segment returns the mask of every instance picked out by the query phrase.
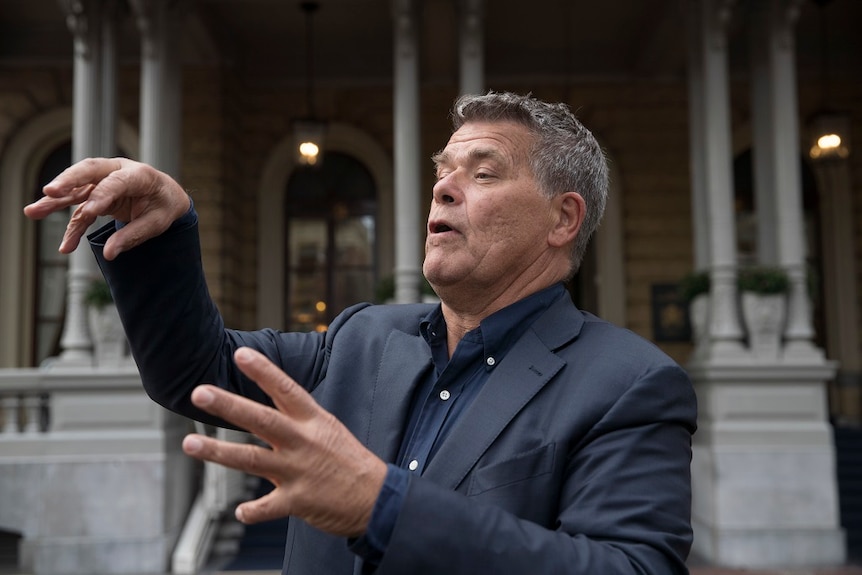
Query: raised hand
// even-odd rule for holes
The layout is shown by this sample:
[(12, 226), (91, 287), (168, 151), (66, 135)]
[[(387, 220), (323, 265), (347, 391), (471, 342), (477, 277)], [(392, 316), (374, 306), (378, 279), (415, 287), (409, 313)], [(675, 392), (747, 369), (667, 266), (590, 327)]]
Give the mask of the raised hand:
[(198, 407), (255, 434), (270, 445), (271, 449), (248, 444), (235, 444), (196, 434), (187, 435), (183, 443), (184, 452), (196, 458), (214, 462), (266, 478), (275, 486), (274, 490), (259, 499), (241, 504), (235, 513), (242, 523), (253, 523), (293, 515), (324, 531), (341, 536), (357, 536), (364, 533), (387, 472), (386, 464), (361, 444), (341, 422), (321, 407), (304, 389), (261, 354), (248, 348), (241, 348), (233, 355), (237, 366), (271, 397), (277, 410), (210, 385), (199, 386), (192, 394), (192, 402)]
[(76, 205), (59, 248), (60, 253), (70, 253), (75, 250), (88, 227), (100, 216), (110, 216), (127, 224), (109, 238), (103, 252), (106, 259), (111, 260), (121, 253), (165, 231), (173, 221), (185, 214), (191, 202), (182, 187), (169, 176), (148, 165), (123, 158), (89, 158), (81, 161), (69, 167), (43, 188), (44, 197), (24, 208), (25, 215), (33, 219), (41, 219), (57, 211)]

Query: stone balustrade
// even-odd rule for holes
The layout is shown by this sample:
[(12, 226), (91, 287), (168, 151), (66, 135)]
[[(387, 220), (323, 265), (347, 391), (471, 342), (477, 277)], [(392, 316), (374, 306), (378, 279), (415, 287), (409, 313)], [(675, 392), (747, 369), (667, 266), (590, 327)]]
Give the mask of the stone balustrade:
[(113, 368), (55, 367), (47, 369), (0, 369), (0, 502), (0, 528), (23, 535), (19, 547), (19, 568), (32, 574), (100, 574), (166, 572), (174, 548), (198, 487), (194, 461), (181, 454), (181, 438), (193, 428), (189, 420), (159, 407), (144, 392), (134, 365)]

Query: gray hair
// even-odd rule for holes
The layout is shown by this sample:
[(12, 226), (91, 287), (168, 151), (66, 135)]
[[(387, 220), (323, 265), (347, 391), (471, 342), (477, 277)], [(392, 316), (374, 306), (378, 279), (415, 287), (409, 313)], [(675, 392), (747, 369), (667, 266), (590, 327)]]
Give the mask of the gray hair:
[(523, 125), (535, 136), (533, 148), (529, 152), (531, 168), (542, 192), (550, 198), (568, 191), (575, 191), (583, 197), (586, 205), (585, 216), (573, 248), (571, 273), (577, 272), (591, 237), (598, 226), (605, 209), (608, 186), (608, 168), (605, 155), (592, 133), (583, 126), (565, 104), (543, 102), (528, 95), (489, 92), (484, 95), (464, 95), (457, 99), (452, 110), (453, 131), (468, 122), (495, 122), (510, 121)]

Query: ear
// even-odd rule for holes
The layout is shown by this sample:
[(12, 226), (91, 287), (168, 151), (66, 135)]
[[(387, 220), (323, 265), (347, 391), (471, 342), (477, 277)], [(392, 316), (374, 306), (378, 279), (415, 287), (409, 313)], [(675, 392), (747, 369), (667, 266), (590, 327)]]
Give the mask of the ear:
[(585, 202), (582, 196), (575, 192), (566, 192), (555, 197), (552, 201), (552, 214), (554, 218), (554, 224), (549, 233), (548, 242), (552, 247), (562, 247), (573, 242), (577, 236), (585, 216)]

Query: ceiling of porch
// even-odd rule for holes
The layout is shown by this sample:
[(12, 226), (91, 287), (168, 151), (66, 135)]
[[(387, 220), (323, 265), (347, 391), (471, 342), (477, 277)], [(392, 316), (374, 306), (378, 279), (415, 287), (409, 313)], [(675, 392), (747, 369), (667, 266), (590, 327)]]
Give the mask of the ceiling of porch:
[[(602, 0), (485, 0), (485, 61), (488, 85), (509, 80), (679, 78), (686, 72), (685, 0)], [(184, 56), (188, 64), (230, 63), (241, 73), (276, 78), (289, 83), (304, 83), (306, 68), (306, 25), (298, 0), (185, 0), (188, 22), (184, 36)], [(324, 84), (391, 82), (393, 33), (391, 0), (322, 0), (313, 21), (315, 80)], [(819, 81), (824, 65), (831, 76), (862, 73), (862, 3), (858, 0), (829, 0), (823, 9), (819, 5), (824, 0), (802, 0), (797, 30), (799, 73), (801, 81)], [(73, 45), (58, 0), (3, 0), (0, 16), (0, 66), (70, 65)], [(452, 83), (457, 81), (457, 17), (455, 0), (423, 0), (421, 18), (422, 81), (428, 83)], [(747, 69), (747, 33), (744, 14), (756, 0), (731, 0), (734, 10), (730, 28), (732, 73), (745, 74)], [(138, 35), (131, 17), (126, 19), (122, 36), (123, 61), (135, 62), (139, 53)], [(823, 52), (823, 29), (829, 37)]]

